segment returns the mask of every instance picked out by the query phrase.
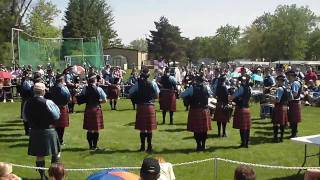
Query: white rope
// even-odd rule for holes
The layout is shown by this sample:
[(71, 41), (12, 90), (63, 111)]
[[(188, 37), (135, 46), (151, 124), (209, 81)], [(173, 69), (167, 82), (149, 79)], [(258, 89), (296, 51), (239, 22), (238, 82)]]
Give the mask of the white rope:
[[(275, 169), (294, 170), (298, 170), (315, 169), (320, 169), (320, 167), (295, 167), (279, 166), (271, 165), (259, 164), (244, 162), (232, 160), (222, 158), (209, 158), (207, 159), (199, 160), (187, 162), (173, 164), (174, 167), (179, 166), (183, 166), (188, 165), (197, 164), (210, 161), (214, 161), (216, 159), (216, 160), (234, 164), (242, 165), (246, 165), (254, 167), (264, 168)], [(140, 169), (140, 167), (108, 167), (104, 168), (78, 168), (66, 169), (66, 171), (94, 171), (107, 170), (120, 169), (133, 170)], [(12, 164), (13, 167), (17, 167), (31, 169), (35, 169), (48, 170), (48, 168), (43, 168), (31, 166), (15, 164)]]
[(249, 163), (245, 162), (237, 161), (226, 159), (220, 158), (216, 158), (217, 160), (226, 162), (234, 164), (244, 165), (248, 165), (248, 166), (264, 168), (275, 169), (293, 170), (298, 170), (315, 169), (320, 169), (320, 167), (291, 167), (281, 166), (269, 165), (261, 164)]

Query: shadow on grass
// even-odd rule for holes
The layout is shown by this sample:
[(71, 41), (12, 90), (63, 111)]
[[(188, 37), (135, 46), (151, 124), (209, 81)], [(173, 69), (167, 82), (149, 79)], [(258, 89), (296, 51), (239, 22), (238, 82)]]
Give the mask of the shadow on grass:
[(22, 124), (22, 120), (20, 119), (14, 119), (16, 120), (12, 120), (4, 121), (4, 123), (9, 123), (14, 124), (12, 123), (17, 124)]
[(29, 140), (27, 139), (20, 139), (14, 138), (11, 138), (7, 139), (0, 139), (0, 142), (24, 142)]
[(251, 136), (250, 139), (250, 145), (254, 145), (265, 144), (274, 143), (273, 140), (273, 138), (269, 137), (261, 137)]
[(257, 124), (260, 125), (258, 124), (262, 125), (271, 124), (271, 122), (269, 121), (265, 121), (259, 120), (261, 121), (253, 121), (252, 124)]
[(175, 126), (187, 126), (187, 123), (174, 123)]
[(0, 134), (0, 138), (5, 137), (20, 137), (25, 135), (23, 134)]
[(13, 131), (22, 130), (22, 128), (0, 128), (0, 132), (3, 131)]
[(269, 126), (259, 126), (255, 127), (252, 127), (252, 129), (259, 129), (264, 130), (273, 131), (273, 127)]
[(135, 111), (137, 110), (129, 109), (118, 109), (114, 111), (118, 111), (121, 112), (128, 111)]
[(172, 129), (158, 130), (161, 132), (179, 132), (188, 131), (184, 128), (180, 128), (178, 129)]
[(294, 175), (283, 177), (272, 178), (271, 180), (299, 180), (304, 179), (304, 175), (302, 174), (297, 174), (295, 175)]
[(24, 147), (28, 147), (28, 143), (20, 143), (18, 144), (10, 145), (9, 148), (15, 148)]
[(74, 147), (76, 148), (62, 148), (62, 152), (79, 152), (86, 151), (89, 149), (87, 148), (80, 148)]
[(21, 126), (22, 122), (21, 124), (15, 123), (7, 123), (3, 124), (0, 124), (0, 127), (14, 127)]
[(131, 122), (124, 125), (125, 126), (135, 126), (135, 122)]

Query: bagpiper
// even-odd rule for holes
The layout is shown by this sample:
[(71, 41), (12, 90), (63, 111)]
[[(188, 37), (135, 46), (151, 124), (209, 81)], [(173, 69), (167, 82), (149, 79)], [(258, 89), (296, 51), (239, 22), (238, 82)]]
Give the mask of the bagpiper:
[[(52, 101), (44, 98), (46, 86), (42, 83), (36, 83), (33, 89), (34, 93), (34, 97), (31, 98), (25, 103), (23, 112), (24, 118), (29, 122), (30, 126), (30, 134), (28, 151), (28, 155), (32, 156), (36, 156), (36, 166), (40, 168), (45, 168), (45, 156), (49, 156), (52, 155), (51, 163), (55, 163), (59, 161), (60, 151), (60, 144), (58, 139), (58, 135), (52, 125), (59, 119), (60, 113), (59, 109), (56, 104)], [(39, 175), (40, 173), (41, 180), (47, 180), (47, 177), (45, 175), (45, 170), (42, 169), (38, 169)]]
[[(274, 134), (274, 142), (283, 142), (284, 129), (288, 121), (288, 107), (289, 93), (285, 86), (285, 76), (281, 75), (280, 75), (276, 78), (278, 89), (277, 87), (275, 98), (275, 105), (272, 118)], [(279, 127), (280, 129), (280, 138), (278, 137)]]
[(89, 149), (92, 150), (97, 150), (99, 149), (97, 145), (99, 138), (99, 131), (104, 128), (103, 114), (101, 106), (101, 103), (105, 103), (107, 101), (105, 92), (99, 86), (98, 88), (96, 84), (97, 82), (96, 75), (91, 75), (93, 76), (89, 77), (88, 84), (81, 92), (77, 99), (78, 104), (82, 104), (84, 103), (86, 104), (84, 116), (83, 129), (87, 130), (87, 140), (89, 145)]
[(163, 121), (162, 124), (165, 124), (166, 114), (168, 110), (170, 114), (170, 125), (174, 124), (173, 123), (173, 115), (176, 110), (176, 98), (177, 82), (174, 76), (170, 75), (169, 69), (168, 66), (165, 70), (164, 74), (161, 78), (159, 83), (160, 87), (160, 91), (159, 98), (160, 109), (162, 110)]
[(56, 83), (50, 90), (51, 98), (54, 103), (59, 107), (60, 112), (60, 116), (59, 120), (55, 122), (54, 126), (59, 138), (60, 145), (64, 145), (64, 139), (63, 141), (64, 132), (66, 127), (69, 127), (69, 113), (68, 104), (71, 100), (71, 95), (68, 89), (65, 85), (65, 81), (64, 76), (63, 74), (58, 74), (56, 77)]
[(204, 83), (204, 79), (203, 75), (202, 75), (195, 77), (195, 83), (188, 88), (183, 92), (179, 95), (183, 98), (190, 97), (190, 107), (189, 111), (188, 116), (187, 130), (192, 132), (194, 133), (194, 137), (196, 141), (197, 146), (196, 147), (196, 151), (204, 151), (206, 147), (207, 132), (212, 129), (211, 124), (211, 118), (210, 113), (208, 107), (208, 99), (212, 94), (210, 87)]
[(290, 137), (292, 138), (297, 136), (298, 128), (298, 123), (300, 123), (302, 119), (301, 118), (301, 108), (300, 95), (302, 92), (302, 85), (300, 81), (298, 81), (296, 72), (294, 71), (289, 71), (287, 74), (290, 85), (290, 86), (292, 97), (289, 102), (289, 108), (288, 115), (289, 113), (288, 119), (290, 123), (291, 131), (291, 135)]
[(240, 82), (241, 82), (240, 86), (235, 92), (232, 96), (230, 96), (229, 100), (233, 100), (236, 104), (233, 121), (233, 128), (238, 129), (239, 129), (240, 133), (241, 141), (241, 145), (238, 147), (242, 148), (243, 147), (248, 148), (249, 140), (250, 136), (251, 120), (251, 115), (249, 107), (249, 103), (251, 95), (251, 88), (249, 85), (249, 81), (250, 79), (245, 75), (239, 78)]
[(152, 131), (157, 129), (156, 113), (155, 106), (155, 99), (157, 99), (160, 91), (155, 81), (148, 80), (149, 76), (149, 69), (144, 68), (141, 73), (137, 83), (129, 90), (129, 97), (137, 99), (135, 101), (137, 104), (136, 116), (135, 129), (140, 130), (140, 137), (141, 145), (139, 151), (145, 151), (145, 139), (147, 139), (148, 146), (147, 148), (147, 152), (152, 152)]

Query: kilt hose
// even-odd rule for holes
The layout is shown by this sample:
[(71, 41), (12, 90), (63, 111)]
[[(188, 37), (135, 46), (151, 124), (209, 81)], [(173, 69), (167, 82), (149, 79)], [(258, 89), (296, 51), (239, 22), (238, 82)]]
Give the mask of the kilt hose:
[(300, 123), (302, 119), (301, 118), (301, 105), (300, 101), (292, 100), (294, 101), (289, 101), (289, 105), (288, 118), (289, 122), (298, 123)]
[(114, 99), (118, 99), (118, 98), (120, 94), (120, 89), (115, 85), (110, 85), (109, 87), (108, 85), (107, 92), (107, 98), (111, 100)]
[(233, 128), (243, 130), (250, 130), (251, 126), (251, 116), (250, 109), (248, 108), (242, 108), (236, 107), (235, 110), (233, 120)]
[(275, 104), (274, 110), (272, 116), (272, 122), (273, 124), (286, 125), (288, 121), (288, 106), (279, 104)]
[(215, 110), (214, 115), (213, 121), (214, 119), (214, 121), (226, 123), (229, 122), (230, 119), (232, 114), (232, 109), (230, 108), (223, 108), (223, 106), (222, 106), (218, 103)]
[(61, 149), (57, 133), (56, 133), (55, 129), (43, 129), (39, 130), (35, 129), (31, 129), (30, 132), (29, 142), (28, 151), (28, 155), (33, 156), (44, 156), (57, 155), (61, 150)]
[(68, 106), (66, 105), (64, 106), (59, 106), (60, 112), (60, 116), (59, 120), (55, 121), (54, 127), (65, 128), (65, 127), (69, 127), (69, 113)]
[(187, 130), (192, 132), (199, 133), (203, 133), (208, 131), (212, 129), (211, 124), (211, 117), (208, 108), (193, 108), (191, 107), (189, 111), (188, 116)]
[(176, 92), (173, 90), (165, 89), (161, 89), (159, 96), (159, 99), (160, 109), (164, 111), (176, 112)]
[(101, 129), (104, 129), (104, 125), (103, 116), (102, 110), (100, 106), (94, 107), (86, 107), (85, 109), (84, 118), (83, 129), (90, 131), (97, 131)]
[(135, 129), (142, 131), (147, 131), (149, 132), (153, 130), (156, 130), (157, 128), (156, 114), (155, 107), (153, 104), (138, 104), (137, 107), (136, 116)]

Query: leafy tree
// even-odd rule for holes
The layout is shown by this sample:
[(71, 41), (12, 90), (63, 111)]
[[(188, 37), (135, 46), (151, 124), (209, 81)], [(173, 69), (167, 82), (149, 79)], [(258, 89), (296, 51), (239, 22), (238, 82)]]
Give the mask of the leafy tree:
[(168, 61), (173, 60), (173, 61), (177, 61), (184, 60), (186, 56), (185, 53), (185, 47), (183, 44), (184, 40), (181, 36), (180, 28), (177, 26), (171, 25), (166, 17), (161, 17), (159, 21), (158, 22), (154, 22), (156, 27), (156, 31), (151, 31), (150, 30), (151, 34), (149, 38), (147, 38), (148, 46), (148, 50), (152, 57), (158, 58), (162, 57)]
[(140, 38), (141, 39), (137, 39), (130, 42), (129, 48), (135, 49), (141, 51), (147, 51), (148, 49), (148, 43), (146, 39)]
[(308, 50), (306, 54), (306, 58), (309, 60), (320, 60), (320, 29), (318, 28), (311, 33), (310, 34), (308, 40)]
[(56, 37), (60, 35), (60, 30), (56, 27), (52, 25), (54, 18), (57, 17), (60, 12), (57, 8), (57, 6), (52, 3), (52, 2), (44, 0), (39, 0), (39, 2), (32, 8), (31, 12), (27, 17), (27, 31), (31, 34), (35, 36), (42, 37)]
[(65, 13), (65, 18), (66, 24), (62, 32), (64, 37), (93, 37), (97, 35), (99, 30), (103, 39), (104, 49), (110, 47), (111, 43), (116, 42), (118, 43), (117, 34), (115, 30), (113, 29), (114, 19), (111, 8), (106, 0), (70, 0), (67, 9)]
[(239, 39), (240, 35), (240, 27), (235, 27), (227, 24), (226, 26), (221, 26), (221, 27), (217, 29), (216, 35), (214, 37), (213, 42), (214, 52), (215, 58), (216, 58), (221, 61), (228, 61), (234, 58), (234, 57), (231, 56), (231, 50), (236, 44)]

